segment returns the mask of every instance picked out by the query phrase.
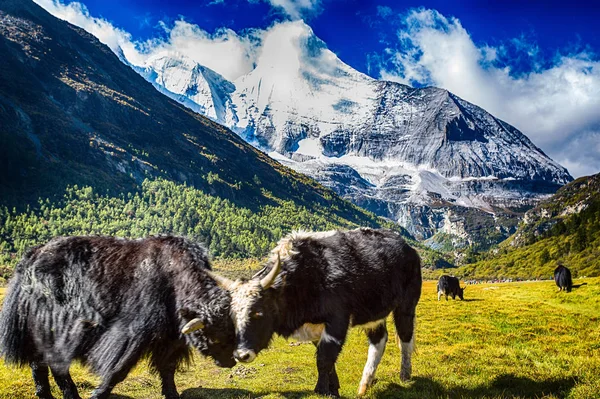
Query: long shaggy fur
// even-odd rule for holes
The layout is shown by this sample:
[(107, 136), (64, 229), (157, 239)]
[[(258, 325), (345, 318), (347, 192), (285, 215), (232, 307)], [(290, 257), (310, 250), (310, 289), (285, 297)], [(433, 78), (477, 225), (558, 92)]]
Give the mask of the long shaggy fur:
[[(189, 358), (188, 345), (193, 345), (203, 353), (230, 367), (235, 363), (232, 356), (235, 333), (229, 315), (230, 297), (206, 272), (210, 267), (206, 250), (199, 245), (179, 237), (164, 236), (137, 240), (118, 239), (106, 237), (81, 237), (57, 238), (28, 252), (18, 265), (0, 314), (0, 352), (7, 362), (20, 365), (34, 362), (50, 366), (53, 373), (66, 374), (73, 360), (82, 360), (104, 379), (110, 380), (115, 375), (125, 374), (143, 355), (149, 355), (152, 368), (160, 372), (175, 367)], [(183, 326), (192, 318), (201, 318), (205, 328), (185, 337), (180, 332)]]

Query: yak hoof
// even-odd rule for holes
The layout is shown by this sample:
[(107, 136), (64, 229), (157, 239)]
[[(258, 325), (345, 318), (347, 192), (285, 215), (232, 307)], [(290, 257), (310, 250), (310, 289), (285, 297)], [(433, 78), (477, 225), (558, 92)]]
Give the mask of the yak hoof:
[(177, 391), (175, 389), (174, 391), (168, 392), (163, 392), (164, 398), (167, 399), (181, 399), (181, 397)]
[(357, 394), (357, 396), (363, 396), (366, 392), (368, 387), (367, 384), (360, 384)]
[(324, 396), (333, 397), (340, 397), (339, 391), (337, 389), (333, 390), (329, 389), (330, 388), (325, 389), (321, 388), (322, 387), (317, 386), (314, 391), (316, 394)]
[(402, 370), (400, 374), (400, 378), (402, 382), (406, 382), (410, 380), (411, 378), (411, 371), (409, 370)]

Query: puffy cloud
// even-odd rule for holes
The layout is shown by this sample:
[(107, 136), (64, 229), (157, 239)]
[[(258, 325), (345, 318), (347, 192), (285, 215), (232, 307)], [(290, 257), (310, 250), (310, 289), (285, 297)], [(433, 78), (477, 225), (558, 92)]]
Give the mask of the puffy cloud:
[(234, 80), (238, 77), (252, 70), (260, 40), (261, 31), (249, 31), (244, 35), (239, 35), (232, 30), (223, 28), (212, 34), (184, 20), (178, 20), (171, 26), (161, 22), (163, 31), (159, 38), (143, 42), (134, 41), (129, 33), (112, 25), (109, 21), (91, 16), (86, 6), (78, 2), (73, 2), (66, 4), (61, 0), (33, 0), (55, 16), (82, 28), (97, 37), (100, 41), (108, 46), (118, 55), (123, 55), (128, 62), (141, 67), (147, 59), (160, 52), (174, 51), (188, 57), (203, 65), (216, 71), (229, 80)]
[[(411, 85), (435, 85), (446, 89), (469, 101), (478, 105), (518, 128), (527, 135), (550, 156), (567, 167), (574, 176), (597, 173), (600, 169), (600, 64), (592, 55), (585, 53), (558, 55), (548, 63), (539, 62), (539, 49), (521, 38), (515, 39), (505, 46), (492, 47), (475, 43), (458, 19), (446, 17), (435, 10), (416, 9), (401, 17), (402, 26), (398, 33), (398, 47), (390, 48), (380, 58), (380, 74), (383, 79), (396, 81)], [(512, 70), (509, 47), (528, 59), (529, 72)]]
[(231, 81), (253, 70), (257, 50), (260, 43), (261, 30), (249, 31), (244, 35), (239, 35), (233, 30), (224, 28), (217, 30), (213, 35), (195, 25), (183, 20), (177, 20), (172, 27), (163, 26), (167, 35), (165, 38), (147, 42), (140, 46), (145, 56), (150, 57), (158, 52), (170, 51), (180, 53), (217, 72), (227, 79)]

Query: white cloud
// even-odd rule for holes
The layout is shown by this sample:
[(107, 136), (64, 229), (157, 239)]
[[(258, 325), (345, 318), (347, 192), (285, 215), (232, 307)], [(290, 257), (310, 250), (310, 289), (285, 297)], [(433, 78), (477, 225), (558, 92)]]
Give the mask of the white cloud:
[(475, 44), (458, 19), (446, 17), (434, 10), (418, 9), (410, 12), (402, 18), (403, 26), (398, 33), (399, 44), (397, 48), (386, 50), (388, 64), (380, 69), (382, 79), (392, 80), (411, 85), (424, 84), (442, 87), (475, 104), (517, 127), (527, 135), (550, 156), (567, 167), (574, 176), (596, 173), (600, 171), (600, 87), (600, 63), (585, 53), (556, 56), (551, 67), (542, 68), (535, 60), (540, 49), (519, 39), (514, 39), (513, 44), (531, 60), (534, 67), (531, 73), (513, 76), (509, 67), (501, 67), (494, 63), (506, 49)]
[(220, 29), (212, 34), (205, 31), (195, 25), (179, 19), (171, 27), (161, 23), (164, 30), (162, 37), (142, 43), (134, 41), (129, 33), (116, 27), (107, 20), (91, 16), (87, 8), (82, 3), (74, 2), (66, 4), (61, 0), (33, 0), (55, 16), (82, 28), (97, 37), (100, 41), (108, 46), (119, 56), (121, 52), (129, 63), (140, 66), (149, 58), (159, 52), (170, 51), (177, 52), (190, 58), (203, 65), (216, 71), (229, 80), (234, 80), (238, 77), (252, 70), (256, 56), (257, 47), (260, 43), (261, 31), (249, 31), (244, 35), (239, 35), (231, 29)]
[(168, 51), (178, 52), (192, 59), (202, 65), (212, 69), (231, 81), (253, 70), (257, 48), (260, 43), (261, 30), (250, 31), (243, 35), (238, 35), (234, 30), (222, 28), (211, 34), (195, 25), (179, 19), (172, 27), (165, 27), (167, 38), (150, 41), (141, 46), (144, 56), (149, 57), (159, 52)]
[(282, 9), (288, 15), (294, 20), (301, 19), (304, 14), (311, 13), (315, 13), (319, 11), (320, 7), (321, 0), (264, 0), (272, 5), (273, 7)]
[[(91, 16), (85, 5), (77, 2), (65, 4), (63, 0), (33, 0), (52, 14), (88, 31), (109, 47), (118, 55), (123, 54), (128, 62), (137, 66), (143, 66), (148, 59), (165, 52), (174, 52), (187, 57), (217, 72), (229, 81), (233, 81), (253, 70), (258, 57), (262, 52), (262, 46), (266, 37), (273, 36), (270, 32), (285, 32), (300, 27), (311, 29), (301, 21), (291, 21), (276, 23), (265, 30), (248, 30), (240, 34), (230, 29), (222, 28), (213, 33), (209, 33), (196, 25), (181, 19), (169, 25), (161, 21), (162, 32), (157, 32), (157, 38), (142, 42), (134, 41), (129, 33), (116, 27), (104, 19)], [(280, 7), (294, 19), (300, 16), (302, 12), (313, 11), (319, 6), (321, 0), (268, 0), (275, 7)], [(275, 56), (281, 56), (282, 47), (280, 51), (274, 51)], [(278, 28), (285, 25), (289, 28), (282, 31)], [(298, 47), (293, 44), (286, 47)]]

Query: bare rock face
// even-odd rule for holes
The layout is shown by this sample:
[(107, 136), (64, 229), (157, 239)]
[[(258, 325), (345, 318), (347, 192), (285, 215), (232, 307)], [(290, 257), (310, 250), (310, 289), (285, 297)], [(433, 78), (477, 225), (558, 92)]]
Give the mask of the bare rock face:
[[(555, 162), (514, 127), (447, 91), (435, 87), (415, 88), (396, 83), (375, 80), (347, 66), (319, 40), (302, 21), (278, 25), (276, 32), (265, 39), (254, 70), (232, 82), (208, 77), (213, 73), (190, 74), (195, 67), (178, 55), (166, 55), (145, 65), (144, 76), (150, 76), (154, 86), (166, 88), (174, 98), (186, 104), (191, 101), (197, 105), (196, 109), (229, 128), (282, 163), (316, 179), (358, 205), (398, 222), (417, 238), (427, 239), (439, 232), (464, 236), (464, 242), (487, 245), (506, 238), (525, 211), (573, 179), (566, 169)], [(461, 209), (484, 223), (471, 223), (449, 218)], [(190, 86), (207, 89), (190, 91)], [(289, 43), (290, 48), (282, 48), (282, 43)]]

